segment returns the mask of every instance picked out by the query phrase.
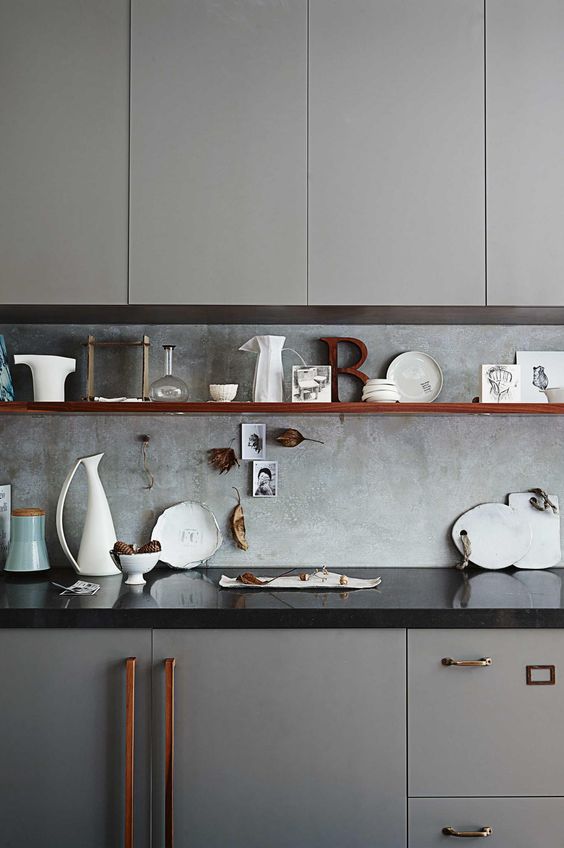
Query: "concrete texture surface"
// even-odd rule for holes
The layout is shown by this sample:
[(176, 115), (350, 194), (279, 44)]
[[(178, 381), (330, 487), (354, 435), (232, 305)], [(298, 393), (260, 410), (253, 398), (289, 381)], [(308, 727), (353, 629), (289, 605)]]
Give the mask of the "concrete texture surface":
[[(224, 535), (224, 544), (209, 565), (241, 567), (326, 564), (330, 566), (452, 566), (459, 558), (449, 538), (450, 527), (459, 514), (483, 501), (504, 501), (507, 493), (540, 486), (564, 498), (564, 420), (558, 417), (406, 417), (300, 416), (298, 406), (295, 414), (267, 418), (268, 459), (279, 461), (279, 496), (272, 500), (251, 498), (251, 462), (221, 476), (208, 465), (207, 449), (229, 445), (231, 439), (239, 452), (241, 421), (252, 421), (254, 416), (79, 416), (7, 416), (0, 418), (0, 482), (12, 482), (14, 506), (44, 506), (48, 513), (48, 546), (53, 562), (64, 562), (54, 527), (55, 505), (63, 481), (76, 456), (105, 452), (100, 469), (120, 539), (144, 542), (162, 509), (184, 499), (202, 500), (214, 511)], [(132, 339), (147, 333), (152, 340), (152, 380), (161, 374), (161, 343), (177, 343), (176, 372), (189, 383), (192, 400), (206, 400), (209, 382), (239, 382), (239, 399), (250, 399), (255, 357), (236, 348), (256, 333), (279, 333), (312, 364), (326, 363), (323, 335), (355, 336), (366, 342), (370, 354), (364, 369), (371, 376), (384, 376), (387, 364), (402, 350), (417, 349), (432, 353), (444, 369), (445, 383), (441, 401), (468, 401), (479, 392), (479, 366), (484, 362), (513, 362), (516, 349), (564, 350), (564, 334), (561, 327), (423, 326), (318, 327), (197, 326), (151, 327), (24, 326), (0, 327), (10, 353), (49, 353), (78, 357), (78, 373), (67, 380), (67, 399), (80, 399), (85, 387), (85, 352), (81, 345), (90, 331), (100, 338)], [(101, 352), (97, 369), (97, 391), (107, 395), (132, 393), (140, 382), (140, 353), (121, 350), (117, 353)], [(77, 550), (84, 508), (84, 478), (80, 473), (71, 487), (66, 514), (70, 546)], [(232, 485), (241, 489), (250, 549), (246, 554), (233, 545), (227, 523), (235, 501)], [(274, 438), (281, 430), (292, 426), (326, 444), (304, 443), (294, 450), (281, 447)], [(17, 399), (32, 399), (29, 371), (22, 365), (12, 368)], [(149, 462), (157, 481), (149, 491), (142, 471), (140, 435), (150, 435)], [(343, 377), (342, 399), (358, 399), (360, 385)], [(296, 360), (289, 352), (283, 356), (288, 367)]]

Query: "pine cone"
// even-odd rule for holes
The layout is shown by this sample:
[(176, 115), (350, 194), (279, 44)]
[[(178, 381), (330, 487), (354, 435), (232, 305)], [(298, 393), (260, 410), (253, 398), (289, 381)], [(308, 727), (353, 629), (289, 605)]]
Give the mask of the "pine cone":
[(116, 554), (121, 555), (119, 554), (126, 555), (131, 555), (135, 553), (133, 546), (129, 544), (122, 541), (116, 541), (113, 549)]
[(152, 540), (141, 547), (136, 553), (142, 554), (149, 553), (156, 553), (161, 551), (161, 543), (157, 540)]

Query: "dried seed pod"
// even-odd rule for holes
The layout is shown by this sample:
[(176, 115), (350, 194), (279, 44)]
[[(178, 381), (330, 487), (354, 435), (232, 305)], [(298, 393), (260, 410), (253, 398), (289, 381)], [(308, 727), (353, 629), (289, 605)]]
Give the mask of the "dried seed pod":
[(293, 448), (298, 446), (304, 441), (310, 441), (322, 444), (324, 444), (322, 441), (305, 437), (296, 429), (290, 427), (277, 437), (277, 441), (285, 447)]
[(345, 575), (340, 575), (340, 580), (339, 578), (340, 585), (347, 585), (349, 581), (348, 577)]
[(243, 508), (241, 505), (241, 499), (239, 491), (236, 487), (233, 487), (237, 494), (238, 502), (233, 511), (230, 519), (230, 523), (233, 537), (238, 548), (247, 552), (249, 545), (246, 539), (246, 532)]
[(121, 555), (131, 555), (135, 553), (134, 547), (131, 545), (122, 541), (116, 541), (113, 549), (116, 554)]
[(229, 447), (225, 448), (215, 448), (209, 450), (209, 461), (215, 468), (219, 470), (221, 474), (225, 472), (229, 472), (235, 465), (239, 466), (239, 462), (233, 449)]
[(256, 577), (252, 572), (246, 572), (238, 576), (237, 579), (244, 584), (251, 585), (265, 585), (266, 581), (263, 581)]
[(306, 582), (310, 579), (310, 575), (307, 573), (300, 573), (299, 576), (300, 581), (305, 582)]
[(152, 540), (138, 549), (137, 553), (141, 554), (150, 553), (154, 553), (161, 552), (162, 548), (160, 542), (157, 540)]

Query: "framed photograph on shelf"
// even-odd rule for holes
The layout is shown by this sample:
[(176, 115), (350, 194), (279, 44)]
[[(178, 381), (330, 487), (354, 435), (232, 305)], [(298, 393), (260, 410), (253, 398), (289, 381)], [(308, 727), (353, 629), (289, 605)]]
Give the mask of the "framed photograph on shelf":
[(242, 460), (253, 460), (264, 459), (266, 454), (266, 425), (261, 423), (243, 423), (241, 426), (241, 456)]
[(521, 366), (522, 380), (522, 394), (521, 401), (529, 403), (547, 403), (548, 399), (543, 392), (543, 389), (564, 387), (564, 352), (554, 351), (517, 351), (516, 356), (517, 364)]
[(292, 402), (312, 402), (331, 403), (331, 366), (324, 365), (307, 367), (301, 366), (293, 366), (292, 371)]
[(269, 498), (276, 497), (278, 493), (278, 462), (261, 460), (253, 462), (253, 497), (258, 497)]
[(521, 401), (521, 369), (519, 365), (497, 364), (486, 364), (481, 366), (481, 403), (517, 403)]

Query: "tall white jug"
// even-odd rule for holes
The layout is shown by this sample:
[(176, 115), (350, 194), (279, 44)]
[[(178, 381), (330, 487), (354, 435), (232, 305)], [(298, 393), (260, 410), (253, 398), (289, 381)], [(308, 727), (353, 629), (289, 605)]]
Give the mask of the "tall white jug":
[(283, 381), (284, 377), (282, 359), (282, 353), (285, 337), (269, 335), (254, 336), (238, 350), (258, 353), (254, 376), (253, 397), (254, 402), (283, 402)]
[[(98, 473), (98, 466), (104, 454), (100, 454), (79, 458), (65, 480), (58, 501), (56, 515), (56, 525), (58, 537), (65, 554), (79, 575), (84, 576), (107, 576), (120, 574), (109, 554), (116, 540), (116, 534), (107, 498)], [(63, 514), (66, 497), (73, 478), (81, 464), (85, 467), (87, 478), (87, 511), (77, 561), (72, 554), (68, 546), (64, 532), (63, 521)]]

